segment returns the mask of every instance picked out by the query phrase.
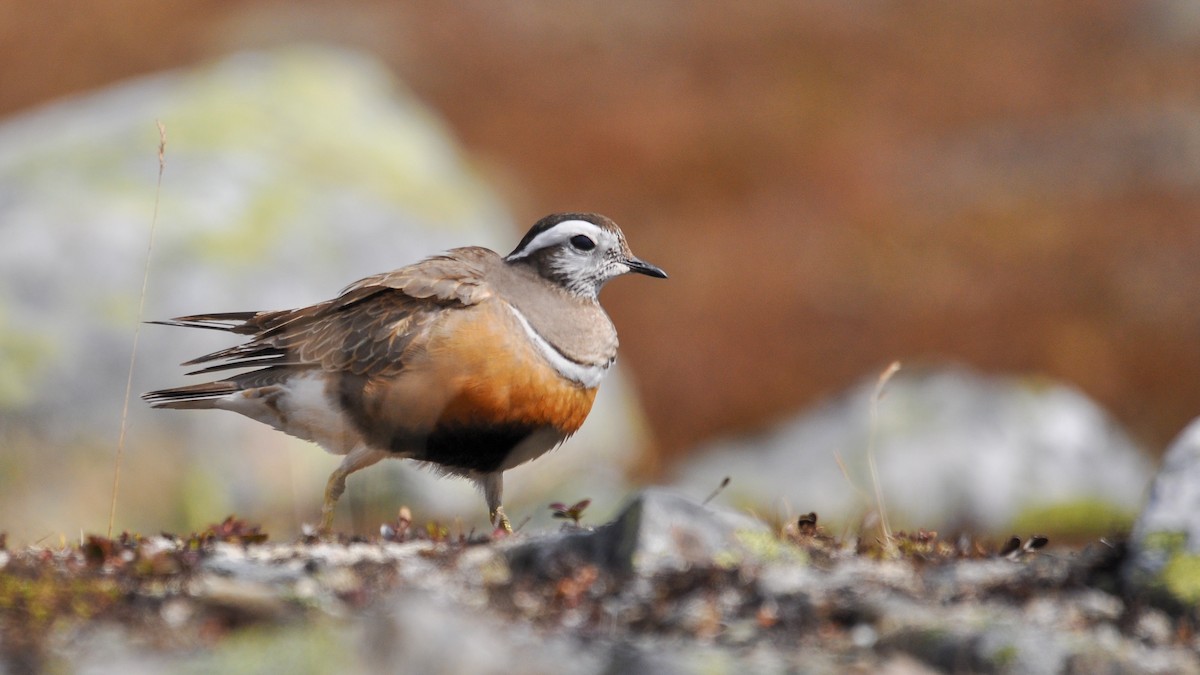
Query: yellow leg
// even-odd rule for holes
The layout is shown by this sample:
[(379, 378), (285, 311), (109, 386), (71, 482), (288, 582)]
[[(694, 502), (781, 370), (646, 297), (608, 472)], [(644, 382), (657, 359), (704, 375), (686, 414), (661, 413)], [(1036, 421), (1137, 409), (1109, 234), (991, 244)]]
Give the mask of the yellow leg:
[(348, 476), (358, 470), (370, 466), (388, 456), (388, 453), (373, 450), (361, 445), (356, 447), (347, 454), (342, 462), (330, 476), (327, 482), (322, 509), (320, 532), (326, 535), (332, 531), (334, 512), (336, 503), (345, 490), (345, 483)]
[(503, 487), (502, 476), (500, 472), (483, 475), (479, 482), (482, 487), (489, 510), (489, 515), (493, 525), (503, 528), (506, 532), (510, 534), (514, 531), (501, 503)]
[(334, 471), (327, 482), (321, 513), (320, 532), (326, 535), (332, 531), (332, 527), (336, 502), (345, 491), (345, 480), (348, 474), (341, 471), (341, 466), (339, 469)]
[(511, 534), (513, 531), (510, 521), (504, 512), (502, 506), (498, 506), (490, 512), (491, 522), (495, 525), (504, 529), (507, 533)]

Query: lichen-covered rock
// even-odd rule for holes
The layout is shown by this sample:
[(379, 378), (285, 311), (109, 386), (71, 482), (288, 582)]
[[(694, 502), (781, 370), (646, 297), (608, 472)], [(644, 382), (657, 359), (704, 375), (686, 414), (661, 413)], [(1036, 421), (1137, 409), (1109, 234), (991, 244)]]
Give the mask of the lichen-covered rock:
[(1093, 537), (1129, 527), (1151, 474), (1150, 461), (1113, 419), (1077, 389), (1044, 379), (986, 376), (961, 367), (901, 370), (885, 387), (874, 422), (871, 410), (878, 379), (872, 377), (844, 395), (761, 434), (722, 441), (703, 449), (681, 472), (674, 485), (700, 495), (728, 476), (733, 480), (721, 500), (768, 514), (815, 511), (827, 522), (857, 522), (873, 505), (873, 485), (867, 465), (867, 449), (874, 443), (882, 492), (892, 526), (941, 530), (963, 528), (1009, 534), (1018, 526), (1022, 534), (1044, 531)]
[(1135, 586), (1170, 604), (1189, 608), (1195, 614), (1200, 606), (1200, 418), (1190, 424), (1170, 446), (1151, 485), (1145, 506), (1137, 520), (1130, 540), (1131, 554), (1125, 568), (1126, 578)]

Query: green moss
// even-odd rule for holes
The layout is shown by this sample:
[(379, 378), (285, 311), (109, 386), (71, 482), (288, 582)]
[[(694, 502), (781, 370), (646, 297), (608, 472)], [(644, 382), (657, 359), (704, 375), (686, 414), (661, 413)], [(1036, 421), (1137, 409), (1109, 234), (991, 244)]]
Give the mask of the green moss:
[(1074, 538), (1087, 539), (1129, 531), (1132, 527), (1136, 514), (1099, 499), (1082, 499), (1073, 501), (1039, 505), (1028, 508), (1018, 514), (1011, 524), (1011, 531), (1019, 533), (1037, 533), (1046, 535), (1054, 539)]
[(1195, 605), (1200, 602), (1200, 555), (1192, 555), (1181, 553), (1177, 553), (1170, 558), (1160, 573), (1160, 581), (1163, 587), (1176, 599), (1186, 604)]
[(64, 577), (48, 571), (29, 576), (0, 573), (0, 620), (11, 620), (29, 630), (43, 630), (61, 618), (73, 618), (88, 619), (112, 606), (120, 595), (119, 590), (111, 580), (102, 578), (78, 577)]

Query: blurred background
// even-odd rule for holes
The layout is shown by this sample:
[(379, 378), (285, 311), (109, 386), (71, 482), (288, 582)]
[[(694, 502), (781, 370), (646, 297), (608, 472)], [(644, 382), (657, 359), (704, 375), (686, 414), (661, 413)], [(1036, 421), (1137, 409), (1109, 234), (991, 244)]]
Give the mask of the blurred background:
[[(1075, 459), (1047, 467), (1030, 460), (1008, 471), (1014, 485), (1101, 484), (1119, 523), (1137, 504), (1154, 459), (1200, 408), (1200, 223), (1200, 8), (1192, 2), (1093, 1), (641, 3), (164, 2), (117, 0), (105, 3), (0, 3), (0, 327), (0, 529), (20, 541), (55, 540), (104, 529), (157, 173), (158, 119), (169, 135), (146, 317), (291, 306), (322, 300), (357, 277), (406, 264), (447, 246), (486, 244), (505, 253), (536, 218), (560, 209), (602, 211), (623, 226), (635, 252), (672, 274), (666, 283), (618, 280), (602, 296), (621, 333), (621, 371), (582, 436), (553, 454), (569, 469), (523, 467), (508, 488), (518, 516), (544, 519), (545, 500), (597, 499), (594, 523), (641, 482), (673, 483), (702, 497), (728, 474), (733, 504), (753, 502), (755, 470), (782, 480), (755, 507), (773, 517), (813, 510), (855, 519), (856, 510), (825, 494), (869, 492), (850, 455), (876, 441), (887, 465), (921, 469), (891, 478), (928, 500), (921, 478), (956, 458), (1016, 458), (1018, 450), (977, 438), (982, 429), (1025, 427), (1023, 413), (991, 419), (1008, 387), (1043, 412), (1046, 392), (1083, 410), (1085, 433), (1051, 414), (1034, 456), (1069, 447)], [(331, 457), (228, 413), (152, 412), (133, 400), (116, 526), (151, 531), (197, 528), (234, 510), (287, 536), (315, 518)], [(371, 533), (403, 503), (482, 526), (483, 501), (458, 480), (435, 480), (396, 463), (352, 477), (338, 527)], [(141, 331), (133, 392), (185, 383), (178, 362), (229, 343), (220, 337), (149, 326)], [(967, 390), (949, 389), (870, 434), (866, 407), (875, 376), (897, 358), (922, 382), (958, 376)], [(975, 417), (944, 451), (890, 450), (889, 437), (977, 393)], [(976, 486), (954, 483), (954, 501), (894, 509), (923, 516), (922, 525), (1008, 527), (1021, 514), (1006, 491), (989, 502), (1003, 517), (963, 516)], [(833, 409), (857, 431), (836, 442), (786, 434)], [(1046, 502), (1088, 504), (1105, 496), (1083, 491)], [(776, 464), (801, 454), (820, 469)]]

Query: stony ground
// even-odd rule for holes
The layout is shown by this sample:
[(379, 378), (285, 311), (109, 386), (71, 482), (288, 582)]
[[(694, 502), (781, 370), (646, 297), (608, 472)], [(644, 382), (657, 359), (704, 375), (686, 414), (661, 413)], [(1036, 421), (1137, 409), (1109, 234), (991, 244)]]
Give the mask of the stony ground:
[(289, 543), (270, 542), (257, 528), (233, 519), (192, 536), (93, 538), (64, 549), (38, 547), (0, 552), (0, 672), (245, 672), (249, 671), (625, 673), (700, 672), (1065, 672), (1200, 673), (1194, 612), (1152, 606), (1121, 586), (1122, 544), (1102, 540), (1067, 549), (1034, 537), (991, 545), (966, 538), (948, 541), (931, 532), (897, 535), (888, 546), (871, 537), (841, 540), (827, 535), (811, 515), (776, 530), (761, 522), (653, 490), (639, 495), (615, 521), (593, 529), (568, 524), (559, 532), (491, 536), (458, 533), (401, 520), (382, 526), (380, 538), (358, 541), (305, 538)]

